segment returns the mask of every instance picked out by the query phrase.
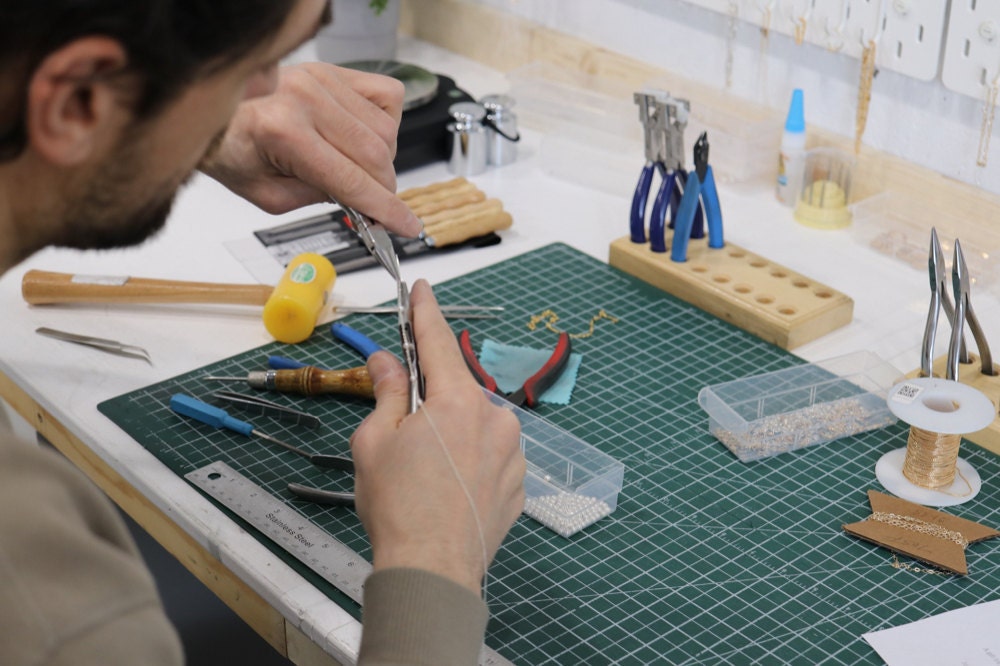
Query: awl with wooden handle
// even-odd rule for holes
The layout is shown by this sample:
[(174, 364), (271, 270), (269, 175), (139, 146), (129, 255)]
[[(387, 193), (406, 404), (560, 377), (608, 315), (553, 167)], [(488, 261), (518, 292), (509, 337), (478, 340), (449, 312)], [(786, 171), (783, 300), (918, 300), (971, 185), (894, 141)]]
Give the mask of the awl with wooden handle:
[(203, 377), (207, 381), (246, 382), (251, 388), (273, 390), (281, 392), (308, 396), (330, 394), (348, 395), (369, 398), (374, 398), (373, 386), (367, 368), (363, 366), (341, 370), (324, 370), (309, 365), (298, 369), (273, 369), (249, 372), (245, 377), (211, 376)]

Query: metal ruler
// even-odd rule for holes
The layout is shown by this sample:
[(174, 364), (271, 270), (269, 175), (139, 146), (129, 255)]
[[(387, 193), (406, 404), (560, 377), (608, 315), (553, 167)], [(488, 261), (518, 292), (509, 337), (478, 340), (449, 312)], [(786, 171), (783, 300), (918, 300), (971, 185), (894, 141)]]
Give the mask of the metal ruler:
[[(259, 530), (333, 586), (361, 605), (363, 597), (363, 583), (371, 571), (370, 563), (340, 541), (307, 518), (223, 462), (217, 461), (186, 474), (186, 479)], [(479, 666), (500, 666), (512, 663), (485, 645), (480, 652)]]

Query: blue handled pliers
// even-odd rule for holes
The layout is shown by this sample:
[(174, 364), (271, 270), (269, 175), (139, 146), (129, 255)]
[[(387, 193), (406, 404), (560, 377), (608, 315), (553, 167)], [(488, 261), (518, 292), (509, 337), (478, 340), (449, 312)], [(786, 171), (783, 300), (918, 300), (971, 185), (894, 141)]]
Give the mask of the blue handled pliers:
[(706, 132), (702, 132), (694, 147), (695, 170), (689, 173), (675, 221), (671, 250), (671, 260), (675, 262), (686, 262), (688, 242), (692, 235), (697, 209), (700, 201), (704, 208), (708, 229), (708, 247), (715, 249), (724, 247), (721, 210), (712, 169), (708, 162), (709, 146)]
[(649, 238), (654, 252), (666, 252), (664, 234), (668, 210), (673, 220), (680, 202), (680, 186), (677, 182), (678, 176), (683, 176), (684, 135), (690, 104), (687, 100), (677, 99), (662, 91), (636, 92), (633, 97), (639, 108), (639, 119), (642, 123), (646, 154), (646, 163), (639, 175), (632, 198), (632, 207), (629, 219), (629, 230), (633, 243), (646, 243), (646, 204), (653, 181), (653, 172), (659, 172), (661, 181), (649, 219)]

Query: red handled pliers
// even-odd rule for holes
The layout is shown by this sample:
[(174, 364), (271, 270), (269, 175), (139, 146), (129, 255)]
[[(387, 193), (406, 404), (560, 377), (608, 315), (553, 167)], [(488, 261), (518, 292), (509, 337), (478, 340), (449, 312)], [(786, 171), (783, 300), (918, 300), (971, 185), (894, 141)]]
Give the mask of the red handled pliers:
[(565, 332), (561, 333), (553, 352), (547, 361), (537, 372), (527, 379), (520, 388), (511, 393), (504, 393), (499, 389), (495, 380), (480, 364), (473, 350), (468, 330), (463, 330), (459, 336), (459, 343), (464, 360), (477, 381), (485, 388), (503, 397), (518, 406), (536, 407), (540, 396), (562, 375), (571, 354), (571, 344), (569, 335)]

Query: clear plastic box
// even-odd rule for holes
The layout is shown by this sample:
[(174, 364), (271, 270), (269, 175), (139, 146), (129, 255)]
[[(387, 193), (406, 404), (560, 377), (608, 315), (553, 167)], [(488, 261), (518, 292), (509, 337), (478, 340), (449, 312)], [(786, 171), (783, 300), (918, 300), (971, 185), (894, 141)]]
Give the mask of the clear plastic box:
[(889, 389), (903, 377), (901, 372), (872, 352), (862, 351), (814, 363), (806, 364), (705, 387), (698, 394), (699, 405), (709, 414), (708, 430), (744, 463), (894, 424), (897, 419), (888, 408), (886, 400)]
[(960, 214), (943, 210), (927, 202), (892, 191), (887, 191), (859, 201), (852, 206), (854, 222), (852, 232), (857, 241), (921, 271), (927, 271), (931, 228), (935, 228), (945, 256), (947, 269), (950, 276), (955, 237), (960, 240), (972, 283), (991, 290), (995, 295), (1000, 296), (1000, 283), (997, 279), (997, 258), (1000, 254), (1000, 234), (975, 221), (968, 221)]
[[(706, 132), (710, 147), (709, 159), (717, 180), (726, 183), (741, 183), (763, 181), (773, 182), (777, 174), (777, 167), (784, 117), (779, 112), (728, 93), (715, 92), (719, 100), (714, 106), (692, 103), (690, 116), (685, 135), (685, 149), (688, 153), (687, 162), (693, 164), (692, 151), (694, 143), (702, 132)], [(683, 87), (655, 80), (647, 83), (646, 87), (669, 90), (674, 96), (685, 98)]]
[[(547, 157), (556, 161), (552, 174), (579, 181), (591, 170), (610, 171), (612, 167), (603, 167), (604, 161), (620, 162), (623, 158), (629, 160), (627, 169), (615, 163), (614, 168), (627, 174), (628, 189), (617, 193), (630, 195), (645, 159), (642, 126), (633, 96), (639, 90), (649, 88), (666, 90), (677, 97), (686, 98), (685, 89), (692, 90), (699, 84), (686, 85), (675, 80), (653, 80), (641, 86), (630, 85), (610, 77), (587, 74), (544, 62), (534, 62), (509, 72), (510, 94), (516, 101), (515, 111), (522, 126), (539, 130), (556, 139), (548, 147)], [(710, 161), (717, 181), (727, 183), (742, 183), (775, 178), (784, 117), (776, 111), (732, 95), (714, 92), (712, 96), (720, 101), (712, 107), (693, 102), (684, 141), (686, 165), (692, 165), (694, 143), (702, 131), (707, 131), (710, 145)], [(558, 150), (575, 142), (592, 155), (584, 155), (578, 149), (561, 156)], [(580, 158), (586, 158), (587, 169), (580, 169)], [(574, 169), (558, 169), (561, 164), (573, 165)], [(599, 175), (598, 182), (607, 180)]]
[(624, 464), (542, 418), (514, 405), (495, 393), (484, 391), (495, 404), (514, 412), (521, 424), (521, 446), (528, 466), (524, 483), (526, 496), (524, 513), (564, 537), (568, 537), (613, 512), (616, 507), (624, 476)]

